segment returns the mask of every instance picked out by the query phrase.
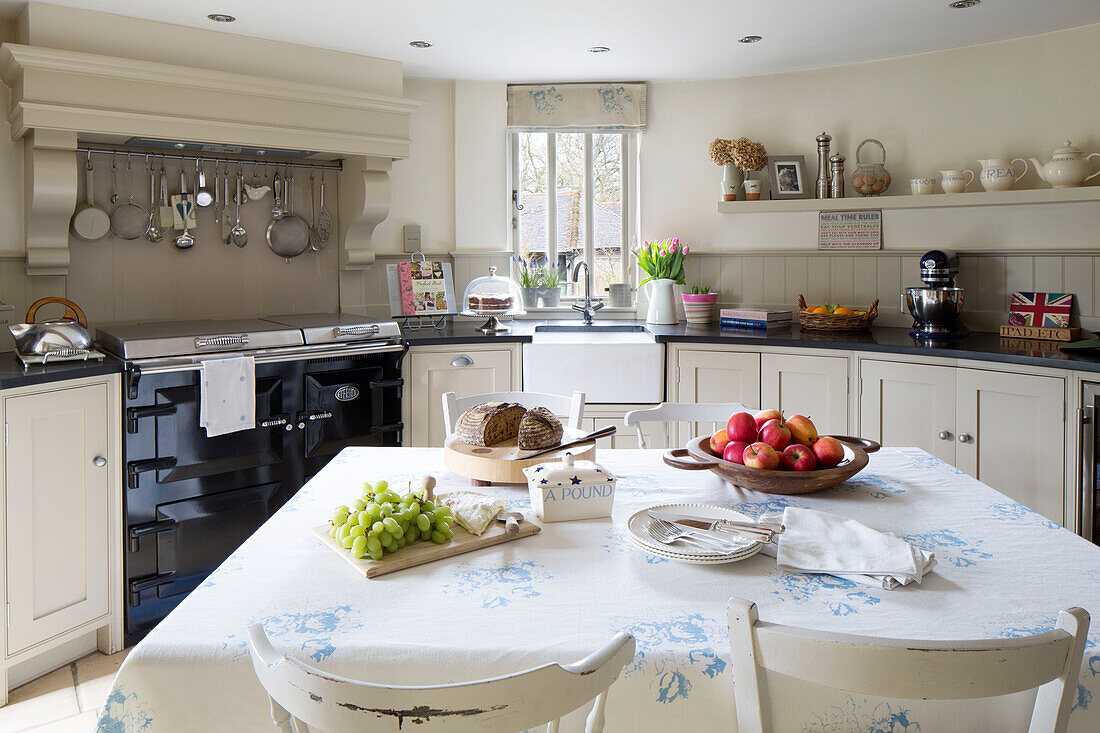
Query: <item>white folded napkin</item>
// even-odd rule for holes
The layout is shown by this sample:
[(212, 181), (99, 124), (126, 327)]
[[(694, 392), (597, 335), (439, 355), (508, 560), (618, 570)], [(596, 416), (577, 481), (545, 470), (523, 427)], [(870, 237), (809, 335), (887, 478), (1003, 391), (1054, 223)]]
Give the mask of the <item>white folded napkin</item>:
[(809, 574), (828, 574), (888, 590), (914, 582), (918, 583), (936, 564), (934, 555), (910, 544), (890, 533), (877, 531), (858, 522), (831, 513), (795, 507), (786, 507), (782, 515), (763, 516), (760, 520), (783, 523), (785, 530), (763, 548), (764, 552), (777, 558), (777, 567), (785, 572)]
[(255, 428), (255, 375), (254, 358), (242, 356), (224, 359), (210, 359), (201, 361), (200, 380), (200, 406), (199, 423), (206, 431), (208, 437), (216, 436)]

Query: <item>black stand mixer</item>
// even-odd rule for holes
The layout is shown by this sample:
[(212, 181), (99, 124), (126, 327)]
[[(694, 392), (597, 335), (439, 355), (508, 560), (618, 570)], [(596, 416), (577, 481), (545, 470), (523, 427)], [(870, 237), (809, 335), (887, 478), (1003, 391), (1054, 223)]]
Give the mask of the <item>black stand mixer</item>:
[(920, 262), (921, 278), (927, 286), (906, 288), (902, 296), (902, 305), (915, 319), (910, 335), (915, 338), (926, 341), (940, 341), (958, 338), (967, 335), (968, 331), (959, 319), (964, 301), (963, 289), (955, 286), (955, 278), (958, 273), (959, 259), (957, 254), (949, 250), (931, 250), (923, 255)]

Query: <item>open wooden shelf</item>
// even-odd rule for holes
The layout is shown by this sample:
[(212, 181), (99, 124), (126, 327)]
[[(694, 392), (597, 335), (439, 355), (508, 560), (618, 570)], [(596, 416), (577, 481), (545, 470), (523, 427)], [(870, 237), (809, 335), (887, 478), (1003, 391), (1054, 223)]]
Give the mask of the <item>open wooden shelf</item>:
[(836, 199), (813, 199), (773, 200), (717, 202), (717, 212), (725, 214), (736, 214), (876, 209), (891, 210), (934, 208), (950, 208), (964, 206), (993, 206), (1062, 203), (1100, 202), (1100, 185), (1073, 188), (1018, 190), (954, 194), (859, 196)]

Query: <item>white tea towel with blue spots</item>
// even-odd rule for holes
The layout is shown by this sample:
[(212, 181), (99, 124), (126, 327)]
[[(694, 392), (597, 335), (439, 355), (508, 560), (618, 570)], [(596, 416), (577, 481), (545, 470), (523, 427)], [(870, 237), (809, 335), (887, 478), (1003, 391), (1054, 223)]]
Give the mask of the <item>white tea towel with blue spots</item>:
[(255, 367), (253, 357), (243, 356), (223, 359), (210, 359), (201, 361), (200, 384), (200, 410), (199, 423), (206, 431), (208, 438), (255, 428)]
[(916, 547), (889, 532), (881, 532), (856, 521), (829, 512), (787, 506), (782, 515), (776, 515), (768, 521), (782, 522), (786, 530), (776, 538), (777, 548), (766, 546), (768, 554), (775, 554), (778, 568), (786, 573), (828, 574), (888, 590), (914, 582), (918, 583), (935, 565), (935, 554)]

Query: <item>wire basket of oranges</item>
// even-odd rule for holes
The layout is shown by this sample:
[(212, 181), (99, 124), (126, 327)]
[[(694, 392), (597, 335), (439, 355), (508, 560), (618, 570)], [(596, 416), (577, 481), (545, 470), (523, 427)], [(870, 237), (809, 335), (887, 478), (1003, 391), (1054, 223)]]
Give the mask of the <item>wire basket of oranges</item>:
[(802, 328), (826, 331), (856, 331), (869, 329), (877, 315), (878, 298), (874, 300), (866, 310), (859, 310), (852, 307), (827, 304), (812, 307), (808, 307), (804, 297), (801, 293), (798, 298), (799, 316)]

